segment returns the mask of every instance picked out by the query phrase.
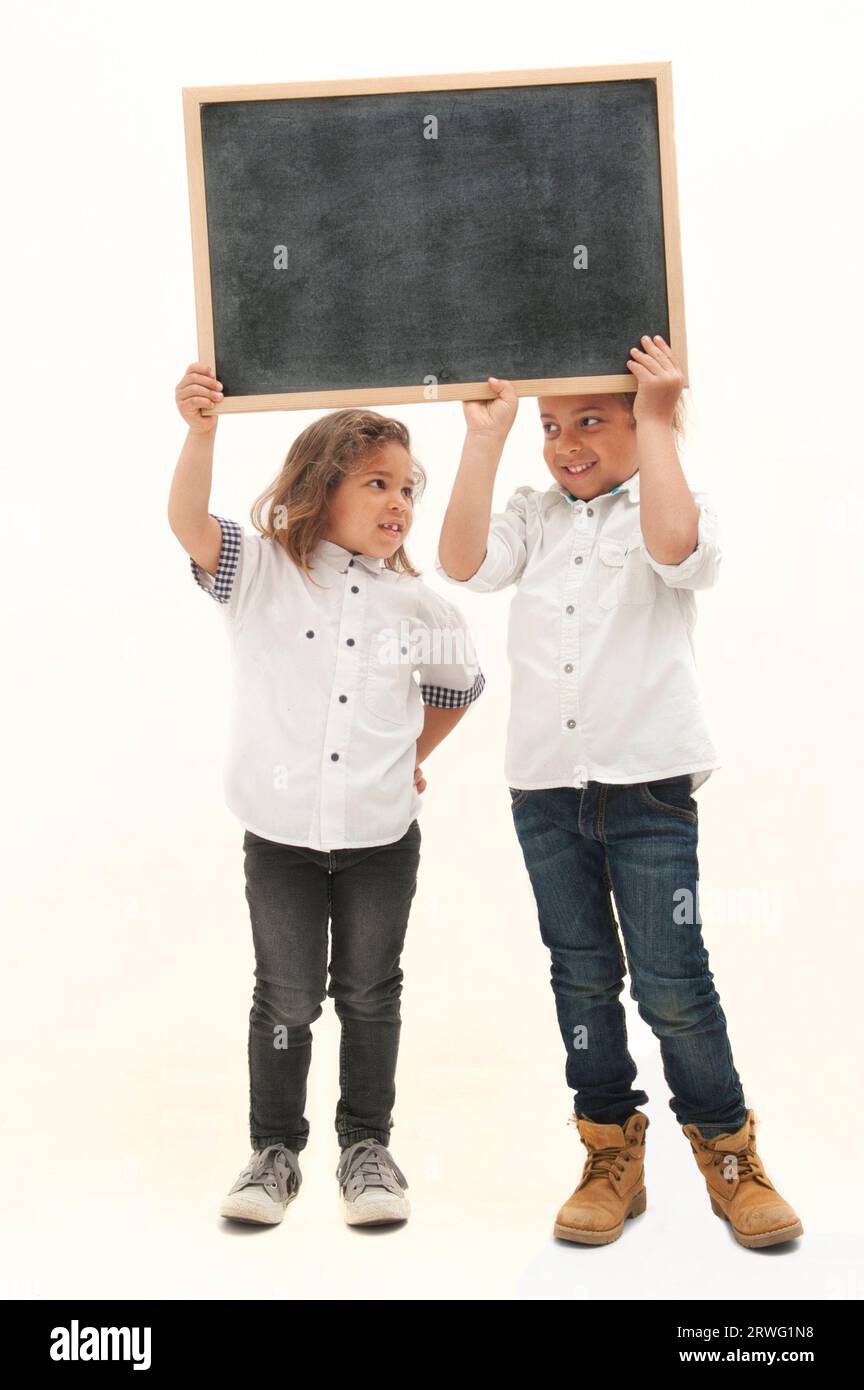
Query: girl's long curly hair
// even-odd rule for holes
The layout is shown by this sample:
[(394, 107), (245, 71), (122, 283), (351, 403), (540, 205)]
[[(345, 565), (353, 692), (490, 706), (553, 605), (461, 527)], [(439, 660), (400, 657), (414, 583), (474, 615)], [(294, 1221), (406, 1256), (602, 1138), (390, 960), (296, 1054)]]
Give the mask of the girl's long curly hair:
[[(291, 445), (279, 475), (252, 505), (251, 520), (256, 529), (282, 546), (293, 561), (311, 578), (309, 558), (326, 526), (331, 497), (341, 481), (367, 463), (371, 454), (390, 441), (404, 446), (411, 459), (415, 501), (419, 499), (427, 481), (425, 471), (411, 453), (409, 431), (401, 421), (364, 409), (343, 409), (328, 414), (307, 427)], [(418, 577), (419, 573), (410, 562), (404, 547), (400, 545), (393, 555), (385, 559), (385, 568)]]

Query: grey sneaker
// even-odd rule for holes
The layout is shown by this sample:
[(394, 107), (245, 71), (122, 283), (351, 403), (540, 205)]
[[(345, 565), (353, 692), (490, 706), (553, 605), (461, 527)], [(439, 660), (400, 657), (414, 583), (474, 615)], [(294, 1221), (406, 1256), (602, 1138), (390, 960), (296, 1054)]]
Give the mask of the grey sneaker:
[(340, 1186), (340, 1203), (345, 1221), (349, 1224), (381, 1224), (408, 1219), (410, 1204), (403, 1192), (409, 1184), (394, 1161), (387, 1147), (375, 1139), (366, 1138), (358, 1141), (343, 1150), (336, 1173)]
[(220, 1210), (220, 1216), (240, 1221), (267, 1224), (277, 1224), (282, 1221), (287, 1206), (297, 1195), (302, 1178), (296, 1152), (279, 1143), (252, 1153), (250, 1163), (243, 1170), (223, 1201)]

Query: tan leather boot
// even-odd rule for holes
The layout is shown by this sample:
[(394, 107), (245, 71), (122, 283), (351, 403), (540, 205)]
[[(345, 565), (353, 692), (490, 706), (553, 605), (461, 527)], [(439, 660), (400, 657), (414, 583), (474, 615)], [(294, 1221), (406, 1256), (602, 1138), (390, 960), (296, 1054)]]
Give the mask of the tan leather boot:
[(705, 1140), (696, 1124), (682, 1126), (707, 1184), (713, 1212), (730, 1223), (735, 1239), (746, 1248), (760, 1248), (794, 1239), (803, 1234), (803, 1226), (793, 1208), (780, 1196), (767, 1176), (756, 1150), (755, 1129), (757, 1120), (751, 1108), (744, 1123), (737, 1132)]
[(610, 1244), (621, 1235), (625, 1220), (645, 1212), (647, 1196), (643, 1176), (646, 1131), (649, 1123), (648, 1117), (637, 1111), (628, 1117), (624, 1125), (596, 1123), (582, 1116), (574, 1121), (588, 1152), (581, 1181), (569, 1199), (559, 1210), (554, 1227), (554, 1235), (565, 1240), (592, 1245)]

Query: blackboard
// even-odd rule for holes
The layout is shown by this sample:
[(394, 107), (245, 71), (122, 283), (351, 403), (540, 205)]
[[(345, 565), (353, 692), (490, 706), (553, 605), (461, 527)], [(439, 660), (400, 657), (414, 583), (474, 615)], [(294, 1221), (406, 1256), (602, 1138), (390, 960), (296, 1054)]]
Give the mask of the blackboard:
[(661, 333), (686, 368), (669, 64), (625, 68), (570, 69), (277, 86), (184, 89), (200, 359), (213, 362), (227, 396), (216, 412), (484, 397), (489, 373), (512, 379), (521, 395), (636, 389), (625, 363), (643, 333)]

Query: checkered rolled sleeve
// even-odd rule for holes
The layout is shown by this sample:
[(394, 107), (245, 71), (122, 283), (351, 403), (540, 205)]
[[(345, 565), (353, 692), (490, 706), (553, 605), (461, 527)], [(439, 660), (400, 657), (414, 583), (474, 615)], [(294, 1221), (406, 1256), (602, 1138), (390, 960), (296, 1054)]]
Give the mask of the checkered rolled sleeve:
[(424, 704), (437, 707), (450, 708), (464, 707), (476, 700), (481, 693), (485, 685), (485, 678), (482, 671), (478, 671), (477, 676), (471, 686), (465, 690), (459, 690), (432, 684), (421, 683), (420, 687), (422, 699)]
[(229, 603), (231, 596), (241, 554), (242, 542), (242, 528), (235, 521), (211, 514), (218, 522), (222, 532), (222, 541), (216, 573), (212, 576), (202, 569), (191, 556), (190, 561), (192, 573), (199, 586), (211, 595), (214, 600), (223, 605)]

